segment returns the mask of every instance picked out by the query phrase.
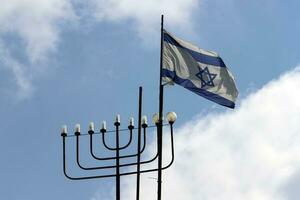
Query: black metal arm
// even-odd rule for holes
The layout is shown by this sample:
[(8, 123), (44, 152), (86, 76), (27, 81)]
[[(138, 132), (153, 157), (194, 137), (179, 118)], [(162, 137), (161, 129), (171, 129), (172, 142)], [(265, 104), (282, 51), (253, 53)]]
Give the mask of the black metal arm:
[[(116, 159), (116, 157), (104, 157), (104, 158), (96, 156), (93, 149), (93, 134), (90, 134), (90, 153), (94, 159), (99, 160), (109, 160)], [(138, 155), (139, 154), (143, 153), (144, 149), (145, 151), (146, 143), (146, 128), (147, 127), (143, 128), (143, 145), (141, 151), (139, 153), (128, 155), (120, 156), (121, 159), (124, 158), (134, 157)], [(116, 150), (115, 147), (114, 149)], [(132, 131), (131, 129), (130, 131)]]
[(132, 140), (132, 128), (129, 129), (130, 135), (130, 136), (129, 140), (127, 144), (121, 147), (117, 148), (113, 148), (108, 146), (105, 141), (105, 136), (106, 132), (102, 131), (104, 132), (101, 131), (102, 135), (101, 133), (102, 137), (102, 141), (106, 149), (114, 151), (118, 149), (119, 150), (125, 149), (126, 148), (131, 144)]
[[(105, 169), (116, 168), (116, 166), (115, 165), (109, 166), (93, 167), (85, 167), (81, 164), (80, 163), (80, 158), (79, 153), (80, 155), (79, 146), (79, 136), (77, 136), (76, 139), (76, 161), (79, 167), (84, 170), (88, 170)], [(158, 151), (155, 156), (151, 159), (146, 161), (141, 161), (140, 164), (145, 164), (149, 163), (153, 161), (157, 158), (158, 154)], [(134, 163), (122, 164), (119, 165), (119, 167), (125, 167), (137, 165), (137, 164), (135, 161)], [(118, 157), (121, 158), (121, 157), (122, 156)], [(144, 130), (145, 132), (145, 127)]]

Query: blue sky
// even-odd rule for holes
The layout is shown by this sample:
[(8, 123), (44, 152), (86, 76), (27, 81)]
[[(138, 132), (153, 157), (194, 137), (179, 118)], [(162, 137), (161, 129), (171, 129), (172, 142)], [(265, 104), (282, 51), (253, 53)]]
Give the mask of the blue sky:
[[(144, 112), (149, 118), (158, 110), (159, 36), (160, 14), (165, 13), (165, 28), (174, 34), (197, 45), (202, 48), (217, 51), (235, 76), (240, 93), (236, 111), (229, 110), (206, 100), (178, 86), (165, 88), (165, 111), (176, 111), (179, 117), (176, 126), (179, 132), (185, 127), (203, 123), (213, 113), (223, 119), (228, 115), (252, 108), (255, 117), (261, 107), (248, 104), (249, 96), (264, 95), (262, 88), (277, 88), (272, 86), (264, 86), (272, 80), (290, 83), (285, 79), (277, 79), (284, 73), (293, 74), (293, 70), (300, 62), (300, 48), (298, 40), (300, 33), (299, 13), (298, 9), (300, 5), (299, 1), (242, 1), (232, 0), (226, 1), (166, 0), (162, 1), (96, 0), (83, 1), (75, 0), (31, 0), (23, 1), (13, 0), (1, 2), (0, 15), (0, 122), (2, 139), (0, 140), (1, 172), (0, 198), (9, 200), (26, 199), (100, 199), (97, 194), (109, 199), (109, 194), (102, 191), (109, 191), (113, 185), (110, 179), (93, 181), (71, 182), (64, 177), (62, 171), (60, 126), (67, 123), (70, 133), (76, 123), (80, 123), (86, 132), (89, 121), (94, 121), (97, 128), (102, 120), (107, 120), (108, 126), (112, 128), (112, 122), (116, 114), (120, 114), (125, 127), (130, 116), (137, 116), (137, 97), (139, 85), (144, 87)], [(288, 195), (282, 199), (293, 199), (291, 186)], [(202, 191), (206, 199), (216, 199), (211, 196)], [(295, 175), (293, 185), (300, 184)], [(273, 98), (265, 98), (271, 101), (261, 105), (272, 104)], [(246, 123), (242, 123), (245, 129), (252, 128)], [(168, 179), (175, 180), (176, 176), (171, 174)], [(300, 94), (295, 91), (294, 98), (298, 98)], [(178, 137), (184, 143), (183, 133)], [(280, 150), (289, 154), (288, 149), (284, 148)], [(300, 130), (299, 126), (293, 124), (295, 130)], [(294, 112), (300, 111), (296, 105)], [(253, 162), (258, 162), (254, 154)], [(269, 123), (277, 124), (275, 119)], [(248, 155), (246, 150), (241, 156)], [(244, 199), (256, 199), (250, 196)], [(299, 77), (294, 77), (296, 83)], [(291, 163), (298, 161), (297, 157)], [(249, 168), (254, 164), (248, 163)], [(247, 141), (246, 135), (243, 141)]]

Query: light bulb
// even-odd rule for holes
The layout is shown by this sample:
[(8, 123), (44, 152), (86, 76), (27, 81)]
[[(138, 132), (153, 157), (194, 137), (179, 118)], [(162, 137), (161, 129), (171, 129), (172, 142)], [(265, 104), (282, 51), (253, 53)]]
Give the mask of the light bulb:
[(106, 121), (103, 121), (102, 124), (102, 128), (100, 129), (105, 130), (106, 130)]
[(148, 124), (147, 121), (147, 116), (144, 115), (142, 118), (142, 125), (147, 125)]
[(131, 117), (129, 123), (130, 126), (134, 126), (134, 119), (135, 118)]
[(76, 124), (75, 127), (75, 132), (80, 132), (80, 124)]
[(159, 114), (157, 113), (155, 113), (152, 118), (152, 120), (154, 124), (158, 124), (159, 122)]
[(61, 131), (61, 133), (67, 134), (67, 126), (65, 125), (63, 125)]
[(120, 114), (117, 114), (116, 117), (116, 121), (114, 122), (119, 123), (120, 123)]
[(174, 123), (175, 122), (177, 118), (177, 114), (174, 112), (168, 112), (166, 117), (168, 122), (170, 123)]
[(94, 131), (94, 124), (95, 123), (91, 122), (89, 124), (89, 131)]

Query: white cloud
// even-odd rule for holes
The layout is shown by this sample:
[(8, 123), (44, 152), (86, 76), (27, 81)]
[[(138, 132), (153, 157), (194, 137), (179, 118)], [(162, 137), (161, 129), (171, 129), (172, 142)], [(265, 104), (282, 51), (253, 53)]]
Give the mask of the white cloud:
[(49, 51), (54, 50), (59, 37), (59, 21), (67, 20), (75, 17), (73, 12), (71, 3), (67, 0), (46, 0), (42, 1), (38, 0), (11, 0), (9, 1), (5, 1), (1, 3), (0, 12), (0, 33), (1, 35), (14, 33), (22, 39), (25, 43), (26, 51), (32, 62), (36, 62), (44, 57)]
[[(196, 199), (209, 200), (242, 200), (294, 200), (299, 198), (300, 193), (298, 189), (300, 185), (299, 175), (300, 171), (300, 107), (300, 68), (298, 67), (266, 85), (261, 89), (242, 100), (241, 106), (235, 110), (222, 113), (216, 113), (205, 116), (199, 116), (194, 120), (175, 130), (176, 160), (173, 166), (163, 173), (163, 199), (182, 200), (192, 200)], [(154, 200), (156, 195), (156, 181), (148, 178), (154, 175), (143, 175), (142, 182), (141, 200)], [(129, 179), (123, 178), (123, 199), (134, 199), (135, 178)]]
[(9, 51), (2, 46), (0, 44), (1, 49), (2, 49), (1, 53), (2, 57), (2, 62), (1, 62), (4, 66), (9, 67), (9, 69), (13, 75), (15, 83), (17, 87), (16, 92), (14, 92), (14, 96), (17, 100), (29, 98), (32, 95), (34, 88), (32, 85), (31, 80), (32, 79), (31, 75), (26, 72), (26, 67), (15, 59), (10, 55)]
[[(32, 77), (39, 71), (43, 71), (40, 69), (47, 58), (48, 54), (54, 51), (59, 40), (60, 25), (64, 22), (76, 18), (70, 0), (21, 0), (12, 0), (6, 1), (0, 2), (0, 19), (1, 61), (1, 65), (3, 69), (11, 71), (18, 87), (18, 92), (20, 97), (29, 97), (32, 92)], [(13, 50), (12, 46), (17, 48), (20, 53), (24, 54), (28, 61), (20, 60)], [(13, 37), (13, 44), (11, 44), (12, 40), (7, 40), (7, 37)]]
[[(54, 52), (60, 39), (60, 32), (67, 26), (64, 26), (66, 22), (73, 22), (82, 19), (79, 23), (88, 23), (97, 21), (100, 22), (106, 21), (110, 22), (123, 23), (128, 21), (132, 22), (138, 35), (147, 43), (153, 43), (154, 38), (157, 39), (159, 34), (159, 28), (160, 14), (165, 13), (169, 27), (173, 27), (178, 29), (187, 31), (192, 29), (193, 19), (194, 14), (198, 5), (198, 0), (146, 0), (142, 1), (126, 0), (87, 0), (89, 1), (76, 0), (0, 0), (0, 55), (0, 68), (11, 71), (14, 76), (19, 93), (24, 97), (29, 97), (33, 90), (33, 86), (32, 82), (39, 72), (44, 71), (41, 66), (45, 66), (49, 53)], [(16, 56), (15, 48), (20, 53), (25, 55), (26, 61)], [(14, 38), (11, 41), (6, 39), (10, 37)], [(6, 54), (10, 56), (5, 58)]]
[[(135, 29), (141, 38), (146, 42), (153, 41), (153, 36), (159, 34), (160, 20), (161, 14), (164, 14), (167, 22), (168, 27), (176, 28), (178, 32), (183, 30), (187, 31), (191, 31), (193, 24), (195, 15), (199, 5), (199, 0), (145, 0), (141, 1), (137, 0), (90, 0), (94, 5), (95, 15), (98, 20), (103, 21), (119, 22), (126, 21), (133, 21)], [(149, 37), (152, 39), (144, 39)]]

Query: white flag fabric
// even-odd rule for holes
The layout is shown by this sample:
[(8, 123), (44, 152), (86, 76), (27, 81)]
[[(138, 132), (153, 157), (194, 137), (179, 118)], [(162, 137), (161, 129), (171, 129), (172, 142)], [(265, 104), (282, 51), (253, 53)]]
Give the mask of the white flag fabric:
[(178, 38), (172, 35), (168, 32), (164, 30), (163, 40), (163, 61), (162, 80), (165, 82), (178, 84), (195, 93), (219, 104), (230, 108), (234, 108), (238, 93), (234, 78), (218, 54), (214, 52), (201, 49), (196, 46)]

